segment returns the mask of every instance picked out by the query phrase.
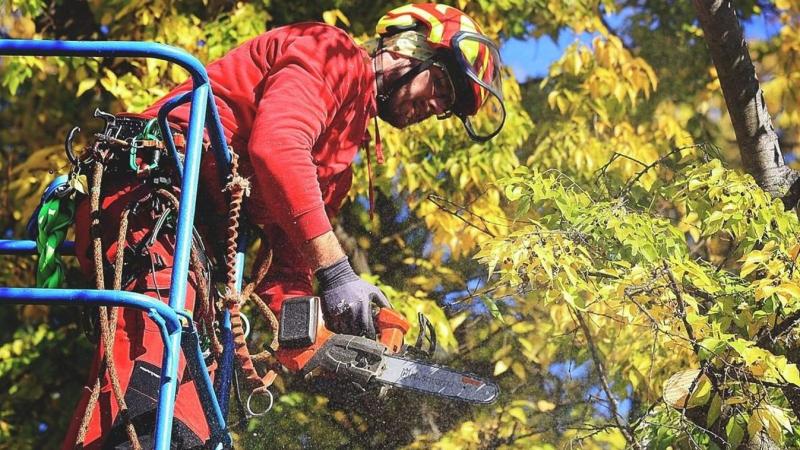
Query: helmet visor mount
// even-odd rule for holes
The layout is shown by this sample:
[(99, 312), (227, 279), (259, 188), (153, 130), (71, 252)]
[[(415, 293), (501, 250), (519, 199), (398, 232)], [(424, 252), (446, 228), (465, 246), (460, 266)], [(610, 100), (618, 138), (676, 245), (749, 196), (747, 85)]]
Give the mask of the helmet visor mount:
[(478, 142), (484, 142), (489, 140), (499, 133), (503, 126), (506, 114), (502, 94), (502, 81), (500, 65), (500, 55), (494, 42), (481, 34), (467, 31), (462, 31), (455, 34), (451, 40), (451, 48), (455, 54), (455, 58), (461, 70), (471, 82), (479, 85), (480, 98), (474, 100), (473, 107), (454, 112), (462, 121), (470, 138)]

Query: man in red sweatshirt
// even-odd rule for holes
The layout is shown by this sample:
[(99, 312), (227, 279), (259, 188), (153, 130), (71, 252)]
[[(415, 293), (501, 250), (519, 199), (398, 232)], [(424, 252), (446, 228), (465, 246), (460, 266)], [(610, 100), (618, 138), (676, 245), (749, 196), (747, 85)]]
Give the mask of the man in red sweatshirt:
[[(477, 24), (459, 10), (443, 5), (413, 4), (390, 11), (377, 23), (378, 38), (368, 51), (356, 45), (345, 32), (325, 24), (305, 23), (277, 28), (246, 42), (206, 67), (228, 144), (239, 157), (240, 173), (254, 184), (244, 212), (249, 222), (262, 228), (275, 253), (268, 277), (255, 290), (277, 314), (285, 297), (312, 294), (312, 278), (316, 276), (326, 324), (333, 332), (375, 337), (370, 304), (390, 305), (379, 289), (356, 275), (331, 228), (330, 219), (336, 214), (351, 185), (353, 159), (360, 148), (369, 142), (368, 124), (376, 116), (400, 129), (434, 115), (441, 118), (454, 114), (462, 120), (470, 137), (482, 143), (500, 132), (505, 117), (500, 84), (500, 60), (496, 45), (482, 34)], [(152, 422), (156, 395), (147, 374), (158, 373), (163, 347), (157, 330), (139, 311), (124, 310), (117, 321), (113, 356), (130, 415), (138, 428), (146, 417)], [(103, 350), (98, 348), (93, 373), (63, 446), (73, 448), (79, 435), (85, 448), (114, 448), (127, 442), (107, 375), (102, 377), (99, 402), (83, 421)], [(173, 444), (179, 448), (198, 447), (210, 437), (193, 382), (189, 379), (178, 386)], [(166, 233), (150, 241), (149, 253), (153, 267), (122, 288), (144, 293), (165, 302), (168, 296), (174, 238)], [(150, 197), (153, 186), (122, 179), (103, 181), (101, 224), (115, 224), (127, 206)], [(201, 171), (204, 197), (198, 202), (198, 219), (215, 215), (225, 221), (227, 208), (211, 154), (204, 155)], [(94, 273), (89, 234), (89, 201), (81, 203), (76, 214), (76, 249), (84, 271)], [(126, 245), (132, 246), (149, 236), (153, 226), (152, 217), (131, 217)], [(116, 253), (116, 229), (102, 230), (106, 260), (112, 264)], [(192, 88), (187, 81), (144, 112), (140, 117), (153, 118), (165, 101)], [(190, 110), (187, 104), (172, 111), (169, 122), (185, 130)], [(187, 292), (186, 309), (194, 310), (194, 279)], [(376, 151), (379, 162), (382, 156), (376, 123)], [(145, 446), (148, 430), (138, 431)], [(180, 378), (185, 364), (182, 357), (179, 369)], [(207, 217), (211, 228), (216, 217)]]

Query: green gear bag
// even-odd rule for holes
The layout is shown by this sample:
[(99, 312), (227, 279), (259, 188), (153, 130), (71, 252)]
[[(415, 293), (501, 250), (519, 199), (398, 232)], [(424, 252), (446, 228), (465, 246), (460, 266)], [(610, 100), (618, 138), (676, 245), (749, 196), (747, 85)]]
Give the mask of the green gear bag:
[(38, 234), (36, 240), (39, 257), (36, 276), (36, 286), (46, 288), (59, 288), (64, 280), (64, 266), (60, 255), (57, 250), (66, 237), (67, 231), (73, 220), (76, 204), (74, 196), (67, 196), (62, 198), (55, 197), (43, 203), (37, 217)]

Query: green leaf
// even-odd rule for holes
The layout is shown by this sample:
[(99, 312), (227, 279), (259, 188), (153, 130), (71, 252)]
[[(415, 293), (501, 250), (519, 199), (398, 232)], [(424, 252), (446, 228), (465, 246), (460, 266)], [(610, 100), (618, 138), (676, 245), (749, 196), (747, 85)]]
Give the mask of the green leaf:
[(694, 407), (706, 404), (710, 398), (712, 385), (709, 378), (703, 374), (697, 381), (695, 388), (690, 397), (688, 403), (689, 407)]
[(480, 296), (481, 300), (488, 310), (493, 318), (500, 321), (500, 322), (505, 323), (505, 321), (496, 302), (488, 296)]
[(731, 448), (737, 448), (741, 442), (745, 434), (745, 424), (747, 424), (747, 417), (742, 413), (741, 413), (729, 419), (729, 420), (725, 427), (726, 431), (727, 440)]
[(707, 419), (706, 426), (710, 428), (716, 421), (720, 417), (722, 403), (720, 394), (715, 394), (712, 399), (709, 407)]

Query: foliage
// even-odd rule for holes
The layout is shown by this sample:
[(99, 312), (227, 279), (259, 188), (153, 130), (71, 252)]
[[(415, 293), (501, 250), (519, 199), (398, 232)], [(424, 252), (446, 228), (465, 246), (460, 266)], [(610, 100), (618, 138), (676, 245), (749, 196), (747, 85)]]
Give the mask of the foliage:
[[(800, 315), (800, 282), (796, 273), (798, 220), (739, 171), (730, 125), (690, 2), (611, 0), (450, 0), (478, 19), (490, 35), (500, 38), (578, 36), (542, 78), (521, 84), (507, 73), (504, 90), (509, 115), (504, 132), (485, 146), (470, 143), (457, 120), (428, 121), (403, 131), (380, 125), (387, 162), (373, 169), (377, 190), (376, 218), (369, 219), (367, 156), (362, 153), (355, 163), (354, 187), (339, 221), (369, 259), (372, 277), (413, 324), (419, 311), (432, 318), (443, 346), (436, 360), (460, 369), (496, 378), (504, 393), (495, 405), (474, 408), (397, 392), (384, 400), (313, 389), (306, 381), (285, 374), (277, 381), (274, 412), (237, 428), (236, 440), (243, 448), (534, 448), (728, 448), (765, 436), (785, 449), (800, 446), (800, 379), (796, 323)], [(46, 183), (67, 167), (60, 143), (72, 125), (94, 130), (93, 109), (139, 111), (186, 78), (186, 73), (165, 63), (135, 59), (5, 57), (0, 60), (0, 163), (3, 232), (19, 237)], [(362, 42), (380, 15), (401, 1), (329, 0), (315, 2), (78, 1), (12, 0), (0, 3), (0, 34), (16, 38), (151, 40), (179, 46), (208, 63), (264, 29), (302, 20), (323, 20), (344, 28)], [(0, 448), (53, 448), (64, 431), (88, 363), (90, 346), (78, 331), (78, 313), (72, 308), (27, 307), (0, 312)], [(738, 2), (741, 17), (768, 22), (769, 38), (751, 45), (768, 104), (781, 130), (781, 146), (794, 161), (800, 121), (797, 97), (800, 10), (795, 1)], [(31, 283), (31, 261), (5, 257), (0, 262), (0, 283), (17, 285)], [(74, 368), (69, 374), (51, 361), (66, 356)], [(70, 285), (83, 282), (72, 272)]]

